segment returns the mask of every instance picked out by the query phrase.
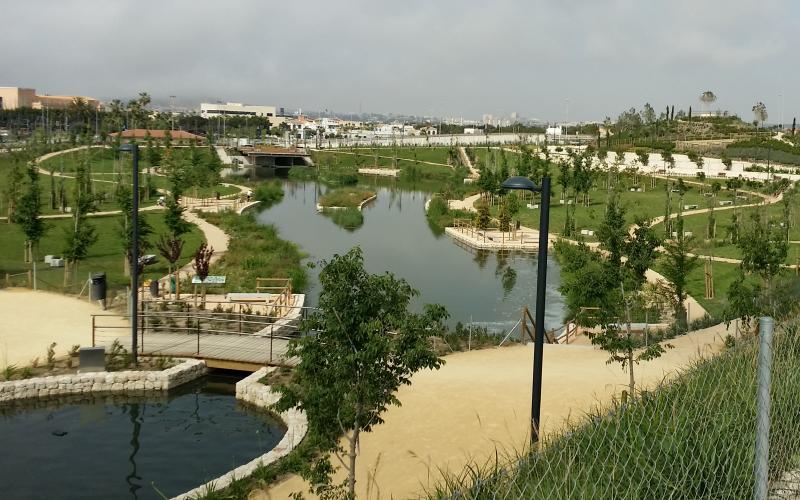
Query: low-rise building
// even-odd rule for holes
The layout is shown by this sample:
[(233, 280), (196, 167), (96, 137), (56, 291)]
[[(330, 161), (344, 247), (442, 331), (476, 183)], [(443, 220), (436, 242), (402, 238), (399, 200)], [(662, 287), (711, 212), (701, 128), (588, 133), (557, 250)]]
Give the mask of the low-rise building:
[(41, 109), (45, 108), (52, 109), (66, 109), (77, 99), (84, 101), (90, 108), (97, 109), (100, 107), (100, 101), (91, 97), (83, 96), (59, 95), (41, 95), (37, 93), (35, 89), (30, 88), (12, 87), (0, 87), (0, 110), (12, 110), (20, 108), (26, 108)]
[(200, 116), (204, 118), (214, 118), (220, 116), (237, 116), (246, 117), (250, 116), (267, 117), (271, 119), (277, 115), (275, 106), (246, 105), (242, 103), (237, 103), (229, 102), (224, 104), (218, 103), (201, 103), (200, 108)]

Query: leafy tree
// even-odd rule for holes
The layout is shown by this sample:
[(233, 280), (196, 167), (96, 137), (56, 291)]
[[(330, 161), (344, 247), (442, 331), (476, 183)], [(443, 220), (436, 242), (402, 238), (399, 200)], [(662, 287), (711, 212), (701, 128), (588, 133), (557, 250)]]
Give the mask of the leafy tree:
[(597, 232), (597, 237), (602, 248), (609, 253), (608, 261), (610, 265), (608, 270), (612, 273), (612, 277), (618, 280), (625, 248), (625, 242), (628, 234), (625, 222), (625, 211), (619, 202), (618, 196), (612, 195), (607, 202), (605, 216), (603, 222)]
[(751, 224), (744, 232), (740, 233), (737, 244), (742, 253), (741, 267), (743, 271), (756, 273), (763, 279), (763, 293), (768, 294), (772, 291), (772, 281), (780, 272), (788, 254), (788, 243), (782, 230), (764, 218), (757, 212), (753, 212)]
[(752, 108), (752, 112), (753, 112), (756, 123), (763, 127), (763, 123), (767, 120), (768, 116), (766, 107), (762, 102), (757, 102)]
[[(130, 272), (132, 264), (132, 251), (133, 233), (132, 219), (133, 211), (133, 194), (129, 186), (125, 184), (119, 184), (115, 193), (115, 200), (121, 211), (117, 233), (123, 253), (123, 267), (125, 276), (130, 276)], [(152, 245), (148, 239), (153, 231), (146, 218), (140, 216), (138, 219), (138, 248), (142, 251), (149, 249)]]
[[(631, 308), (639, 298), (647, 269), (651, 267), (660, 241), (647, 223), (643, 221), (630, 233), (625, 230), (624, 213), (615, 200), (610, 200), (604, 223), (598, 237), (606, 254), (592, 252), (583, 244), (573, 246), (561, 241), (556, 244), (556, 253), (562, 265), (562, 283), (559, 289), (565, 296), (569, 313), (581, 326), (594, 327), (600, 325), (600, 332), (590, 334), (592, 343), (609, 353), (608, 363), (617, 362), (630, 374), (629, 394), (633, 395), (635, 388), (634, 365), (659, 357), (666, 347), (656, 343), (649, 343), (649, 339), (634, 335), (631, 330)], [(623, 252), (628, 259), (622, 264)]]
[(24, 169), (17, 156), (12, 161), (12, 166), (8, 173), (6, 180), (5, 195), (7, 206), (7, 223), (13, 222), (15, 211), (21, 197), (25, 175)]
[(290, 343), (287, 356), (296, 356), (300, 359), (291, 384), (277, 387), (282, 394), (276, 408), (283, 410), (298, 406), (306, 412), (310, 424), (333, 441), (343, 432), (349, 445), (346, 450), (337, 445), (334, 451), (339, 456), (346, 454), (348, 463), (343, 462), (348, 473), (346, 487), (349, 498), (355, 498), (355, 470), (361, 434), (383, 422), (382, 415), (390, 405), (401, 404), (395, 393), (400, 386), (410, 384), (413, 373), (426, 368), (438, 368), (444, 363), (430, 347), (430, 337), (442, 331), (447, 312), (440, 305), (426, 305), (422, 314), (409, 312), (410, 300), (418, 294), (407, 282), (390, 274), (372, 275), (364, 270), (362, 252), (357, 246), (344, 255), (337, 255), (325, 265), (320, 275), (321, 290), (318, 309), (303, 323), (303, 327), (318, 334), (294, 340)]
[(694, 242), (693, 237), (684, 235), (683, 217), (679, 214), (675, 222), (676, 237), (665, 241), (663, 245), (665, 256), (663, 262), (663, 275), (669, 281), (663, 285), (670, 296), (674, 311), (676, 324), (679, 331), (686, 331), (688, 325), (685, 304), (688, 294), (686, 289), (689, 275), (699, 263), (697, 255), (691, 255), (694, 248)]
[(488, 204), (482, 201), (476, 204), (477, 214), (476, 225), (478, 229), (485, 230), (489, 227), (491, 219)]
[(89, 213), (95, 211), (95, 200), (87, 186), (91, 186), (91, 180), (88, 175), (85, 162), (78, 162), (77, 167), (73, 195), (72, 218), (72, 228), (65, 228), (64, 243), (62, 251), (66, 260), (64, 279), (66, 285), (68, 280), (70, 264), (76, 274), (79, 261), (85, 259), (91, 246), (96, 242), (98, 237), (94, 226), (86, 220)]
[(506, 232), (510, 231), (511, 227), (510, 228), (511, 216), (507, 206), (507, 202), (504, 198), (500, 204), (499, 212), (498, 213), (499, 227), (501, 231)]
[(46, 232), (47, 227), (44, 221), (41, 217), (41, 190), (38, 180), (38, 168), (35, 163), (31, 163), (28, 167), (27, 171), (28, 181), (27, 189), (24, 194), (20, 197), (19, 205), (14, 215), (14, 222), (18, 224), (25, 234), (28, 246), (26, 249), (26, 261), (33, 262), (35, 259), (35, 251), (38, 247), (39, 242)]
[(652, 125), (656, 120), (655, 111), (649, 103), (645, 103), (641, 113), (641, 118), (645, 125)]

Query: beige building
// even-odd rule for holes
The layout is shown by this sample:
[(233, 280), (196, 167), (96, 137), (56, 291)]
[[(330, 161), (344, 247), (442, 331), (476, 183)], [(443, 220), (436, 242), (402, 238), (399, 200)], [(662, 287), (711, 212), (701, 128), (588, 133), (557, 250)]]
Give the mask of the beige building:
[(49, 108), (50, 109), (63, 109), (68, 107), (76, 97), (84, 100), (91, 108), (96, 109), (100, 106), (100, 102), (96, 99), (90, 97), (82, 96), (42, 95), (37, 94), (34, 89), (15, 87), (0, 87), (0, 110), (10, 110), (27, 107), (35, 109)]

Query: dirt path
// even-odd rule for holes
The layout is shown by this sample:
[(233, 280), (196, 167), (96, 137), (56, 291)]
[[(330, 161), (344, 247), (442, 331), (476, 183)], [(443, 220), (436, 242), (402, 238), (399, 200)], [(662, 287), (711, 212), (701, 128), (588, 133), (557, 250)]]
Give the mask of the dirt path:
[[(390, 407), (382, 424), (363, 436), (357, 467), (358, 499), (414, 497), (440, 480), (440, 470), (460, 472), (466, 464), (474, 462), (481, 464), (494, 459), (496, 449), (502, 454), (524, 449), (528, 438), (531, 390), (532, 345), (489, 349), (454, 354), (445, 358), (447, 364), (438, 371), (424, 371), (412, 376), (412, 385), (402, 387), (398, 393), (402, 407)], [(542, 418), (542, 430), (545, 435), (556, 433), (569, 418), (577, 419), (599, 404), (605, 405), (624, 389), (629, 376), (616, 365), (606, 365), (607, 354), (591, 346), (547, 344), (544, 352)], [(637, 382), (649, 386), (672, 376), (700, 355), (709, 355), (718, 351), (727, 332), (722, 324), (669, 341), (676, 347), (656, 360), (636, 366)], [(291, 476), (261, 494), (253, 494), (250, 498), (286, 499), (294, 491), (307, 491), (307, 487), (299, 477)], [(339, 470), (335, 483), (345, 477)]]
[[(64, 356), (72, 345), (92, 346), (91, 315), (105, 313), (99, 305), (70, 296), (54, 293), (21, 289), (2, 289), (0, 294), (0, 367), (15, 365), (19, 367), (30, 365), (31, 360), (37, 357), (42, 365), (46, 359), (46, 348), (53, 342), (57, 342), (56, 353), (59, 357)], [(108, 318), (106, 322), (111, 321), (123, 326), (127, 323), (115, 318)]]

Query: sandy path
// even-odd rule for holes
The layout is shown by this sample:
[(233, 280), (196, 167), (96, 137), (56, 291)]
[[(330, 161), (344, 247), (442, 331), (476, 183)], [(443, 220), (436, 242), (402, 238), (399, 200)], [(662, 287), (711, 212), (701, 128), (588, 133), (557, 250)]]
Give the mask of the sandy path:
[[(493, 460), (495, 450), (522, 450), (528, 438), (531, 386), (532, 344), (460, 353), (446, 357), (446, 365), (437, 371), (423, 371), (412, 377), (412, 385), (402, 387), (397, 394), (404, 406), (390, 408), (386, 415), (386, 422), (363, 436), (357, 471), (358, 498), (405, 498), (417, 496), (424, 488), (437, 482), (440, 468), (459, 472), (467, 462)], [(554, 433), (569, 417), (576, 418), (600, 402), (606, 403), (625, 388), (628, 375), (616, 365), (606, 365), (607, 354), (590, 345), (544, 345), (542, 427), (545, 434)], [(717, 351), (726, 332), (724, 326), (719, 325), (669, 341), (676, 347), (657, 360), (636, 367), (637, 382), (649, 385), (656, 383), (698, 357), (698, 353), (709, 354)], [(286, 499), (291, 492), (308, 490), (299, 477), (291, 476), (255, 498)], [(337, 481), (344, 477), (340, 470)]]
[[(59, 357), (64, 356), (72, 345), (92, 346), (91, 327), (91, 315), (105, 313), (99, 305), (69, 296), (53, 293), (20, 289), (6, 289), (0, 291), (0, 368), (14, 363), (19, 367), (29, 365), (31, 360), (37, 356), (42, 363), (46, 358), (46, 348), (53, 342), (57, 343), (56, 352)], [(121, 325), (127, 324), (119, 318), (107, 318), (105, 322), (115, 321)]]

